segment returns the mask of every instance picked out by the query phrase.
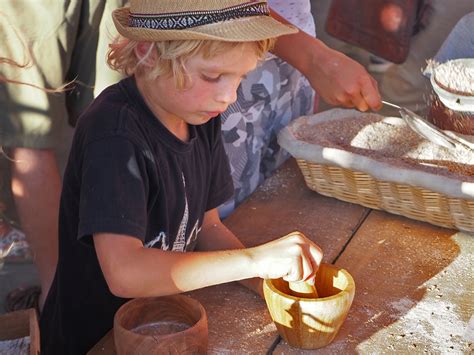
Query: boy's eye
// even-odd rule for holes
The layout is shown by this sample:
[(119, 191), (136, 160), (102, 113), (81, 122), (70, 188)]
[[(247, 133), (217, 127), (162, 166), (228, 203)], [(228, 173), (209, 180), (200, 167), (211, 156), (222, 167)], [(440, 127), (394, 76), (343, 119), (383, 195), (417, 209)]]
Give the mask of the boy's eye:
[(221, 76), (222, 75), (213, 76), (202, 74), (201, 73), (201, 77), (204, 81), (211, 82), (218, 82), (220, 80)]

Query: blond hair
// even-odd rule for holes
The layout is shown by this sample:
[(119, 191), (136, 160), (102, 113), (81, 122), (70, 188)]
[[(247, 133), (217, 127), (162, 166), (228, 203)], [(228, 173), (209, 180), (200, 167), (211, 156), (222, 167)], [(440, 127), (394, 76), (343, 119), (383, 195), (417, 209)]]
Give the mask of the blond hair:
[(180, 40), (153, 42), (144, 58), (138, 58), (135, 54), (135, 49), (140, 42), (128, 39), (123, 37), (120, 37), (111, 44), (107, 57), (107, 63), (111, 68), (127, 75), (142, 74), (144, 69), (143, 64), (151, 54), (151, 51), (155, 50), (157, 54), (157, 60), (154, 67), (148, 73), (150, 79), (155, 79), (159, 76), (166, 75), (172, 75), (175, 79), (178, 88), (184, 88), (187, 82), (187, 75), (185, 63), (191, 57), (198, 54), (203, 56), (203, 58), (208, 59), (230, 50), (248, 43), (254, 44), (255, 52), (258, 58), (262, 59), (265, 55), (273, 46), (275, 42), (274, 38), (267, 39), (253, 42), (230, 42), (207, 40)]

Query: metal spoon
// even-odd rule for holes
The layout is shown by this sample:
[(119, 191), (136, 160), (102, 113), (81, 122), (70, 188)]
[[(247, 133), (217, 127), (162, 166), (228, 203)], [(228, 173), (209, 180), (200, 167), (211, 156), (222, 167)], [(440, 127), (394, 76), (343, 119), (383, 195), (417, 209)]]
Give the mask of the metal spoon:
[(449, 135), (440, 129), (412, 111), (389, 102), (381, 100), (383, 104), (393, 107), (399, 110), (401, 116), (410, 128), (421, 136), (434, 143), (447, 148), (452, 149), (460, 146), (466, 149), (474, 151), (474, 144), (454, 134)]

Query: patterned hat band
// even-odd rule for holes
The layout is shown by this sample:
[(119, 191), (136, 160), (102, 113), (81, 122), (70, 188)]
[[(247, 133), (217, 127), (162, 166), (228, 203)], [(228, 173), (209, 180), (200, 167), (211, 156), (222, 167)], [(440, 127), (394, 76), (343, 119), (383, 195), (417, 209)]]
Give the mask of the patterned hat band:
[(266, 2), (250, 2), (218, 10), (197, 11), (160, 14), (155, 15), (145, 14), (130, 13), (128, 24), (130, 27), (160, 30), (180, 30), (234, 19), (255, 16), (269, 16), (270, 13)]

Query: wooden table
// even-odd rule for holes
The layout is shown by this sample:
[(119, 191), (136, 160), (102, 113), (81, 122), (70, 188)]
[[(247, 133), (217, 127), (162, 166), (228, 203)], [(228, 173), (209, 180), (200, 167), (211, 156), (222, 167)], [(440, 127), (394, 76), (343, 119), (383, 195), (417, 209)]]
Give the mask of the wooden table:
[[(474, 351), (474, 334), (466, 332), (467, 324), (474, 311), (474, 288), (473, 281), (474, 259), (474, 235), (441, 228), (425, 223), (325, 197), (307, 188), (295, 161), (291, 158), (224, 222), (248, 246), (255, 246), (298, 229), (318, 244), (325, 252), (323, 261), (335, 264), (349, 271), (356, 282), (356, 293), (352, 307), (346, 320), (333, 343), (319, 350), (307, 351), (292, 348), (280, 338), (269, 315), (264, 301), (237, 283), (226, 284), (191, 292), (191, 296), (203, 304), (208, 314), (209, 324), (209, 354), (299, 354), (316, 352), (321, 354), (382, 353), (469, 353)], [(92, 349), (91, 354), (114, 354), (113, 340), (110, 333)]]

